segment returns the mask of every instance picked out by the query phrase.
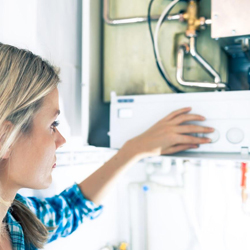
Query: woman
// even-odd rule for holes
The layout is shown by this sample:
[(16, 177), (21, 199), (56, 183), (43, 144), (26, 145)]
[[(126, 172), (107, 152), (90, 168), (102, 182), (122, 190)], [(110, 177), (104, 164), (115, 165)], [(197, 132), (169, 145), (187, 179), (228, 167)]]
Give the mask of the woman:
[(117, 176), (141, 159), (145, 157), (169, 154), (192, 148), (197, 148), (199, 144), (211, 142), (206, 138), (197, 138), (185, 134), (190, 133), (207, 133), (212, 132), (213, 128), (191, 125), (182, 125), (188, 121), (201, 121), (206, 119), (200, 115), (188, 114), (191, 108), (186, 108), (175, 111), (157, 123), (147, 131), (125, 143), (118, 153), (87, 179), (63, 191), (60, 195), (42, 200), (35, 198), (26, 198), (16, 193), (21, 188), (43, 189), (48, 187), (51, 183), (51, 174), (56, 162), (55, 150), (65, 143), (65, 139), (59, 132), (57, 128), (58, 123), (56, 119), (59, 114), (58, 93), (57, 87), (59, 80), (58, 71), (46, 61), (28, 51), (22, 50), (8, 45), (0, 44), (0, 220), (1, 224), (0, 249), (8, 250), (13, 249), (35, 249), (40, 248), (46, 243), (54, 240), (61, 236), (66, 236), (73, 232), (86, 217), (95, 218), (100, 212), (103, 206), (99, 206), (103, 196)]

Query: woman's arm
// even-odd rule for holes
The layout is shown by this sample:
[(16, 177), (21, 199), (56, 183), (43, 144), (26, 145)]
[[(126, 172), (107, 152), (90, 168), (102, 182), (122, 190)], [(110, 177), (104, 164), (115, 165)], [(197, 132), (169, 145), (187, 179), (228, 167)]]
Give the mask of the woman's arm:
[(211, 128), (194, 125), (184, 124), (185, 122), (194, 121), (202, 121), (206, 119), (199, 115), (191, 114), (187, 114), (192, 108), (184, 108), (173, 112), (166, 117), (165, 117), (149, 129), (140, 135), (126, 142), (116, 155), (114, 156), (95, 172), (90, 176), (79, 184), (78, 184), (85, 197), (99, 205), (104, 195), (111, 186), (116, 178), (127, 169), (128, 169), (140, 160), (146, 157), (158, 156), (164, 154), (171, 154), (192, 148), (197, 148), (199, 144), (209, 143), (211, 140), (207, 138), (200, 138), (188, 135), (186, 134), (197, 133), (210, 133), (215, 131)]

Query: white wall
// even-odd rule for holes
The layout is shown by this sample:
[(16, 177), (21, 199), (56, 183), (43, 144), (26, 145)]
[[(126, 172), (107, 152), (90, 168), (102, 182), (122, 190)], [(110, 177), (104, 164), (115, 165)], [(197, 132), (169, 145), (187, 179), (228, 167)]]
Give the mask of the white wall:
[[(81, 0), (15, 0), (0, 0), (0, 42), (10, 44), (22, 48), (30, 50), (48, 60), (53, 64), (61, 68), (61, 83), (59, 87), (60, 95), (63, 102), (61, 106), (65, 113), (66, 121), (65, 121), (62, 113), (61, 124), (65, 124), (69, 124), (70, 128), (64, 125), (63, 131), (66, 137), (73, 136), (81, 136), (81, 43)], [(63, 125), (58, 128), (62, 130)]]

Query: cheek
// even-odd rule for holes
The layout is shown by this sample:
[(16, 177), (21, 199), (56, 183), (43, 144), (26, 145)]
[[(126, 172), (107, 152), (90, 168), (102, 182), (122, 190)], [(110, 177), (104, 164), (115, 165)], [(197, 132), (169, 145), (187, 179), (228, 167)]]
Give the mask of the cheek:
[(51, 159), (55, 154), (55, 144), (53, 139), (49, 136), (45, 137), (38, 138), (35, 140), (31, 140), (26, 147), (26, 153), (25, 151), (27, 161), (29, 164), (27, 165), (34, 165), (42, 167), (43, 166), (47, 166), (47, 164), (51, 164)]
[(34, 143), (31, 150), (32, 150), (31, 158), (29, 160), (29, 166), (39, 173), (40, 173), (41, 177), (45, 175), (46, 175), (48, 169), (51, 169), (54, 163), (55, 157), (55, 145), (54, 141), (49, 138), (46, 140), (41, 140)]
[(38, 188), (43, 188), (48, 186), (51, 182), (51, 175), (52, 167), (54, 163), (55, 159), (55, 144), (53, 138), (49, 135), (46, 136), (38, 137), (37, 136), (35, 140), (33, 139), (20, 140), (13, 151), (13, 155), (11, 158), (12, 172), (11, 176), (15, 183), (23, 187)]

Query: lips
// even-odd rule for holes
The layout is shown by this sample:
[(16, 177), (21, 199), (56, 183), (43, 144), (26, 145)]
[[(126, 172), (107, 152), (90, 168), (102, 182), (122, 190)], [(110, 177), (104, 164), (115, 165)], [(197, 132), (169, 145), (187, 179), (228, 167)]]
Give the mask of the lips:
[(55, 162), (53, 166), (51, 167), (54, 168), (56, 167), (56, 160), (57, 160), (55, 155), (55, 159), (54, 162)]

